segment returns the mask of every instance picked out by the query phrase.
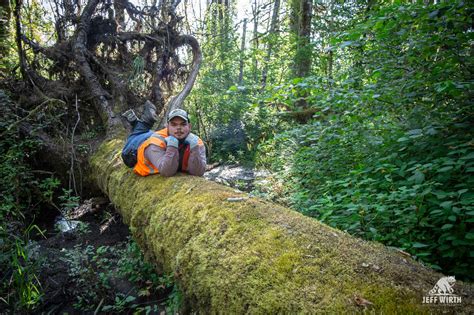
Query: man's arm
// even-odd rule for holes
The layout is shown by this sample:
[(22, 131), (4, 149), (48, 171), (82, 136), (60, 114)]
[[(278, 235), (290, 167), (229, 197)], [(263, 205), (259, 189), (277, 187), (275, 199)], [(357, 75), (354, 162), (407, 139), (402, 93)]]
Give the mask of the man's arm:
[(145, 156), (158, 170), (161, 175), (169, 177), (174, 175), (177, 173), (179, 161), (179, 154), (178, 149), (172, 146), (169, 146), (165, 149), (151, 143), (145, 150)]
[(206, 168), (206, 152), (204, 144), (200, 144), (191, 149), (190, 154), (190, 156), (188, 162), (188, 172), (190, 175), (199, 176), (203, 176), (204, 173)]

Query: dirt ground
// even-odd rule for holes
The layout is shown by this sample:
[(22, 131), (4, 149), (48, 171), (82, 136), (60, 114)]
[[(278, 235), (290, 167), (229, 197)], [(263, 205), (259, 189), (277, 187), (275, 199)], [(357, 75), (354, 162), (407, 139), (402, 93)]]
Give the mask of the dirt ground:
[[(43, 232), (44, 236), (36, 235), (30, 246), (30, 254), (37, 266), (37, 273), (43, 295), (40, 303), (33, 313), (57, 314), (130, 313), (137, 312), (151, 314), (162, 314), (171, 313), (179, 306), (180, 298), (171, 280), (163, 275), (158, 275), (142, 266), (135, 267), (143, 257), (135, 257), (137, 252), (130, 252), (132, 242), (128, 227), (123, 224), (119, 215), (106, 197), (102, 196), (86, 200), (79, 206), (68, 212), (67, 218), (77, 225), (75, 229), (65, 232), (59, 231), (58, 226), (60, 213), (51, 209), (45, 210), (35, 222)], [(257, 175), (250, 170), (231, 165), (219, 167), (208, 173), (208, 180), (219, 181), (233, 187), (248, 190)], [(123, 270), (127, 262), (130, 266), (129, 274)], [(125, 302), (128, 297), (134, 297), (133, 301)], [(133, 272), (143, 274), (142, 278)]]
[[(61, 232), (54, 228), (54, 219), (50, 213), (44, 216), (38, 224), (45, 232), (46, 239), (37, 237), (37, 241), (32, 242), (30, 246), (30, 254), (38, 267), (39, 280), (43, 294), (42, 300), (39, 306), (35, 309), (35, 313), (65, 314), (104, 312), (115, 313), (131, 313), (138, 311), (154, 314), (161, 314), (166, 313), (166, 302), (173, 286), (169, 283), (156, 286), (157, 275), (152, 270), (148, 276), (143, 270), (136, 271), (133, 266), (144, 257), (128, 257), (128, 255), (135, 256), (136, 252), (130, 250), (133, 246), (128, 227), (121, 222), (121, 218), (104, 197), (88, 199), (77, 208), (69, 214), (69, 219), (80, 222), (74, 230), (66, 232)], [(145, 275), (140, 276), (139, 271)]]

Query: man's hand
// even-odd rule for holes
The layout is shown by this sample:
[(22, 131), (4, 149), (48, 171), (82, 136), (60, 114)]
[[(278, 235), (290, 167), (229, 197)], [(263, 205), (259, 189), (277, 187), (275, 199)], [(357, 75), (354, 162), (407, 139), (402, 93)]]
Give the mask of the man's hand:
[(188, 143), (190, 145), (190, 149), (192, 149), (198, 145), (198, 143), (199, 137), (192, 133), (189, 133), (187, 137), (185, 139), (185, 143)]
[(178, 148), (178, 144), (179, 144), (178, 140), (174, 137), (173, 136), (169, 136), (165, 138), (166, 145), (172, 147)]

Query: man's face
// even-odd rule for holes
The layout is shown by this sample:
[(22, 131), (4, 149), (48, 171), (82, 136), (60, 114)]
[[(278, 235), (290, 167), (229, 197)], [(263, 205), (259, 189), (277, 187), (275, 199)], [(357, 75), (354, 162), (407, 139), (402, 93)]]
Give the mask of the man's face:
[(167, 126), (168, 130), (168, 134), (173, 136), (179, 140), (184, 139), (187, 137), (190, 132), (191, 128), (191, 125), (185, 120), (179, 117), (174, 117), (173, 119), (169, 121)]

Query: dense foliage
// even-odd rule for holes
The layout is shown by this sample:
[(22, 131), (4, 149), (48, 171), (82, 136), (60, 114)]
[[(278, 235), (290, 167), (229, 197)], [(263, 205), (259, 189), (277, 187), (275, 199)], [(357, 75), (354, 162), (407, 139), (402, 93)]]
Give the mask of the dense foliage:
[(35, 225), (30, 225), (34, 215), (38, 213), (38, 205), (43, 200), (43, 196), (51, 195), (55, 184), (48, 180), (42, 181), (32, 173), (31, 158), (39, 146), (39, 142), (27, 137), (20, 137), (16, 128), (9, 129), (15, 122), (15, 116), (11, 109), (12, 105), (4, 92), (0, 91), (0, 102), (2, 106), (2, 120), (0, 120), (0, 132), (2, 136), (0, 143), (0, 243), (1, 252), (0, 260), (2, 283), (0, 289), (0, 295), (3, 301), (12, 309), (32, 309), (41, 297), (40, 286), (35, 274), (36, 267), (30, 257), (27, 245), (30, 237), (30, 232), (35, 229)]
[[(317, 8), (325, 9), (334, 23), (313, 22), (314, 32), (319, 35), (312, 45), (317, 52), (310, 75), (303, 78), (292, 78), (290, 71), (274, 70), (271, 76), (285, 78), (280, 82), (273, 82), (264, 88), (249, 75), (244, 84), (234, 85), (220, 81), (219, 67), (225, 65), (212, 57), (194, 94), (195, 107), (213, 105), (205, 115), (215, 118), (207, 122), (221, 135), (208, 138), (214, 144), (211, 158), (225, 161), (250, 159), (271, 171), (270, 187), (266, 181), (256, 193), (291, 205), (296, 209), (331, 225), (367, 239), (376, 240), (409, 252), (435, 268), (465, 279), (472, 279), (469, 261), (474, 255), (474, 232), (472, 227), (474, 211), (474, 158), (472, 98), (472, 9), (462, 1), (433, 5), (393, 3), (374, 6), (355, 4), (341, 5), (330, 3)], [(302, 97), (308, 102), (312, 118), (303, 123), (294, 118), (308, 110), (297, 106)], [(291, 37), (282, 30), (280, 51), (292, 52)], [(287, 60), (271, 59), (270, 64), (276, 69), (275, 65), (285, 66)], [(234, 144), (241, 133), (245, 142), (238, 147)], [(209, 55), (214, 56), (216, 52), (211, 45)], [(252, 63), (253, 50), (246, 63)], [(224, 77), (236, 72), (229, 69)]]

